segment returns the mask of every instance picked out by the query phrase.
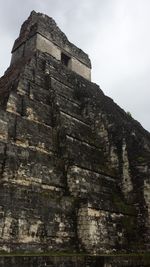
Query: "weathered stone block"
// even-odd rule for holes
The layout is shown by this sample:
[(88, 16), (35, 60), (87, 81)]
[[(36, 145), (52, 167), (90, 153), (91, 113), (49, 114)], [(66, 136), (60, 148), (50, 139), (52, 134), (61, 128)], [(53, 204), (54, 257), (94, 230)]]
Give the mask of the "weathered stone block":
[(25, 117), (30, 120), (33, 121), (40, 122), (38, 123), (45, 124), (51, 126), (52, 124), (52, 108), (50, 106), (40, 103), (40, 105), (39, 106), (39, 102), (28, 99), (30, 98), (24, 97), (23, 102), (23, 112)]
[(15, 137), (15, 131), (16, 119), (14, 115), (12, 114), (8, 114), (10, 113), (1, 110), (0, 115), (0, 139), (4, 141), (6, 141), (10, 139), (14, 139)]
[(125, 215), (120, 214), (110, 213), (105, 211), (97, 210), (90, 208), (81, 208), (80, 210), (79, 208), (78, 219), (78, 234), (81, 241), (84, 247), (90, 252), (91, 249), (96, 253), (104, 252), (107, 246), (107, 253), (114, 252), (115, 252), (115, 245), (119, 247), (120, 246), (125, 242), (125, 238), (123, 226), (119, 229), (117, 229), (117, 222), (121, 220), (124, 216)]
[[(102, 168), (104, 169), (106, 165), (104, 156), (103, 151), (92, 146), (87, 143), (80, 141), (72, 137), (68, 136), (66, 138), (66, 143), (65, 147), (62, 147), (62, 153), (64, 157), (67, 157), (71, 159), (75, 165), (76, 165), (82, 168), (93, 170), (96, 172), (100, 172), (101, 173)], [(108, 170), (108, 176), (109, 174), (109, 168)]]
[(52, 155), (47, 154), (40, 151), (36, 151), (32, 150), (27, 147), (24, 148), (19, 146), (11, 145), (7, 145), (3, 177), (3, 180), (11, 183), (15, 183), (19, 185), (32, 186), (34, 184), (41, 187), (49, 189), (54, 188), (55, 191), (55, 186), (60, 188), (65, 186), (63, 170), (63, 166), (60, 160)]
[(24, 118), (17, 117), (16, 134), (16, 143), (21, 146), (24, 147), (29, 147), (27, 146), (33, 147), (38, 150), (42, 151), (46, 153), (53, 151), (54, 148), (52, 138), (52, 128), (49, 126), (43, 125), (36, 122), (33, 123), (33, 122)]
[[(68, 114), (69, 113), (69, 109), (67, 113), (62, 112), (61, 113), (61, 121), (64, 128), (65, 126), (66, 131), (66, 135), (67, 134), (78, 139), (79, 140), (87, 143), (90, 145), (96, 146), (94, 147), (97, 148), (102, 148), (102, 143), (101, 139), (97, 138), (97, 137), (94, 132), (91, 128), (92, 127), (85, 122), (84, 123), (83, 117), (81, 120), (76, 118), (75, 117), (75, 116), (71, 115), (71, 116)], [(77, 117), (78, 114), (76, 114), (76, 116)]]
[[(3, 184), (3, 199), (1, 193), (0, 196), (1, 202), (6, 211), (0, 219), (0, 224), (2, 230), (0, 234), (0, 248), (1, 246), (1, 241), (4, 240), (6, 241), (6, 246), (8, 249), (12, 249), (10, 243), (13, 244), (17, 236), (18, 244), (18, 249), (25, 250), (23, 249), (34, 251), (38, 249), (39, 243), (42, 243), (41, 251), (46, 244), (48, 249), (52, 246), (55, 250), (63, 245), (63, 249), (67, 249), (72, 239), (74, 239), (74, 235), (72, 215), (73, 210), (72, 203), (68, 200), (68, 207), (66, 211), (61, 205), (63, 204), (59, 200), (61, 195), (51, 190), (36, 189), (36, 187), (32, 188), (27, 188), (23, 186), (19, 188), (15, 185)], [(51, 210), (51, 213), (47, 213), (48, 210)], [(18, 199), (17, 205), (15, 204)], [(9, 196), (11, 191), (11, 197)], [(63, 211), (63, 217), (62, 214), (62, 209)]]
[(57, 79), (51, 78), (50, 81), (51, 88), (58, 93), (58, 94), (63, 96), (67, 98), (65, 99), (70, 99), (68, 100), (73, 101), (77, 104), (80, 104), (80, 102), (74, 99), (74, 91), (72, 87), (67, 86)]
[(18, 94), (15, 92), (11, 92), (8, 99), (7, 104), (6, 111), (8, 111), (8, 112), (21, 115), (22, 111), (22, 97)]
[(112, 195), (115, 191), (117, 195), (116, 188), (116, 182), (111, 178), (98, 173), (81, 168), (77, 166), (71, 166), (68, 168), (67, 177), (67, 181), (70, 193), (72, 195), (75, 197), (82, 198), (86, 199), (87, 202), (93, 203), (93, 205), (98, 207), (99, 208), (104, 209), (108, 209), (112, 210), (113, 208), (111, 201), (109, 203), (108, 199), (112, 200)]
[(34, 84), (35, 83), (30, 83), (30, 93), (29, 95), (30, 99), (34, 100), (35, 101), (39, 101), (37, 102), (42, 103), (49, 106), (51, 103), (50, 93), (49, 91), (44, 89), (45, 88), (41, 88), (41, 87)]

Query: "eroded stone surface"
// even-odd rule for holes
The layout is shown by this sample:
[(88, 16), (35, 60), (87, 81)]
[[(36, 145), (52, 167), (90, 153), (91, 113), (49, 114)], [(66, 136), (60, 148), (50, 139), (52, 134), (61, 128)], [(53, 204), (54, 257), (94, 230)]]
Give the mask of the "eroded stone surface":
[[(9, 251), (61, 251), (86, 252), (91, 254), (108, 253), (137, 252), (148, 251), (150, 247), (149, 233), (150, 229), (150, 170), (150, 134), (142, 128), (140, 124), (130, 117), (109, 98), (105, 96), (99, 87), (73, 72), (58, 60), (47, 53), (35, 50), (31, 55), (24, 59), (21, 65), (11, 66), (0, 80), (0, 101), (1, 105), (0, 120), (0, 179), (1, 183), (0, 192), (0, 250)], [(26, 27), (28, 23), (23, 26), (21, 36), (15, 45), (15, 50), (22, 39), (29, 37)], [(87, 57), (81, 52), (82, 61), (87, 61)], [(73, 50), (77, 57), (81, 56), (79, 51)], [(39, 19), (39, 15), (34, 14), (34, 21)], [(116, 266), (107, 261), (106, 266)], [(30, 48), (35, 46), (34, 40), (32, 40)], [(44, 28), (43, 21), (48, 18), (42, 17), (42, 24)]]

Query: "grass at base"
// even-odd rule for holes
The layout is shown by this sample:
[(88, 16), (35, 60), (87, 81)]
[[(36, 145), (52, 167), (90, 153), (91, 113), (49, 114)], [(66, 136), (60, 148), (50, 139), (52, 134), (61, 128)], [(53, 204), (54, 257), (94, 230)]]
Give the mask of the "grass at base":
[(150, 252), (140, 253), (113, 253), (103, 254), (105, 253), (99, 254), (92, 254), (81, 252), (77, 253), (73, 252), (59, 252), (55, 251), (47, 252), (24, 252), (20, 251), (12, 252), (8, 252), (0, 251), (0, 257), (13, 257), (17, 256), (24, 257), (40, 257), (45, 256), (62, 257), (87, 257), (85, 256), (90, 257), (136, 257), (145, 258), (146, 257), (150, 258)]

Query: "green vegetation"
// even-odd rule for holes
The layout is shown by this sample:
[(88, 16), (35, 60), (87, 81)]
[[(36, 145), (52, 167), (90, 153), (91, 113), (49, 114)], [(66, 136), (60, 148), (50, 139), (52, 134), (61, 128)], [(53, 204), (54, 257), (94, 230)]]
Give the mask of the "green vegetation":
[(137, 161), (140, 163), (144, 163), (145, 162), (145, 158), (141, 156), (139, 156), (138, 158), (137, 156)]
[(72, 252), (66, 251), (62, 252), (58, 251), (42, 252), (25, 252), (21, 251), (11, 252), (0, 251), (0, 257), (10, 256), (22, 256), (22, 257), (26, 256), (30, 257), (35, 256), (33, 257), (38, 256), (58, 256), (69, 256), (71, 257), (76, 256), (83, 257), (87, 256), (96, 257), (137, 257), (150, 258), (150, 252), (149, 252), (141, 253), (143, 252), (135, 253), (125, 253), (125, 252), (120, 253), (114, 252), (116, 253), (106, 253), (108, 254), (103, 253), (99, 253), (94, 255), (89, 253), (81, 252)]
[(130, 117), (132, 118), (132, 114), (128, 111), (125, 113)]

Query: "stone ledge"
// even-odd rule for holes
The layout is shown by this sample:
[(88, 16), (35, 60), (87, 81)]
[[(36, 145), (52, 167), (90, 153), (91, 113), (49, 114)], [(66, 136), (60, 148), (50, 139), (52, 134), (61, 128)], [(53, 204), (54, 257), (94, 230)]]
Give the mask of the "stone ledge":
[(12, 253), (8, 254), (0, 255), (0, 266), (3, 267), (21, 267), (19, 266), (28, 267), (32, 267), (34, 266), (39, 267), (43, 266), (54, 267), (59, 267), (63, 266), (68, 267), (96, 267), (132, 267), (149, 267), (150, 265), (150, 255), (146, 254), (140, 254), (136, 255), (132, 254), (105, 255), (107, 254), (94, 256), (84, 253), (73, 253), (61, 252), (63, 253), (57, 252), (52, 252), (50, 253)]

